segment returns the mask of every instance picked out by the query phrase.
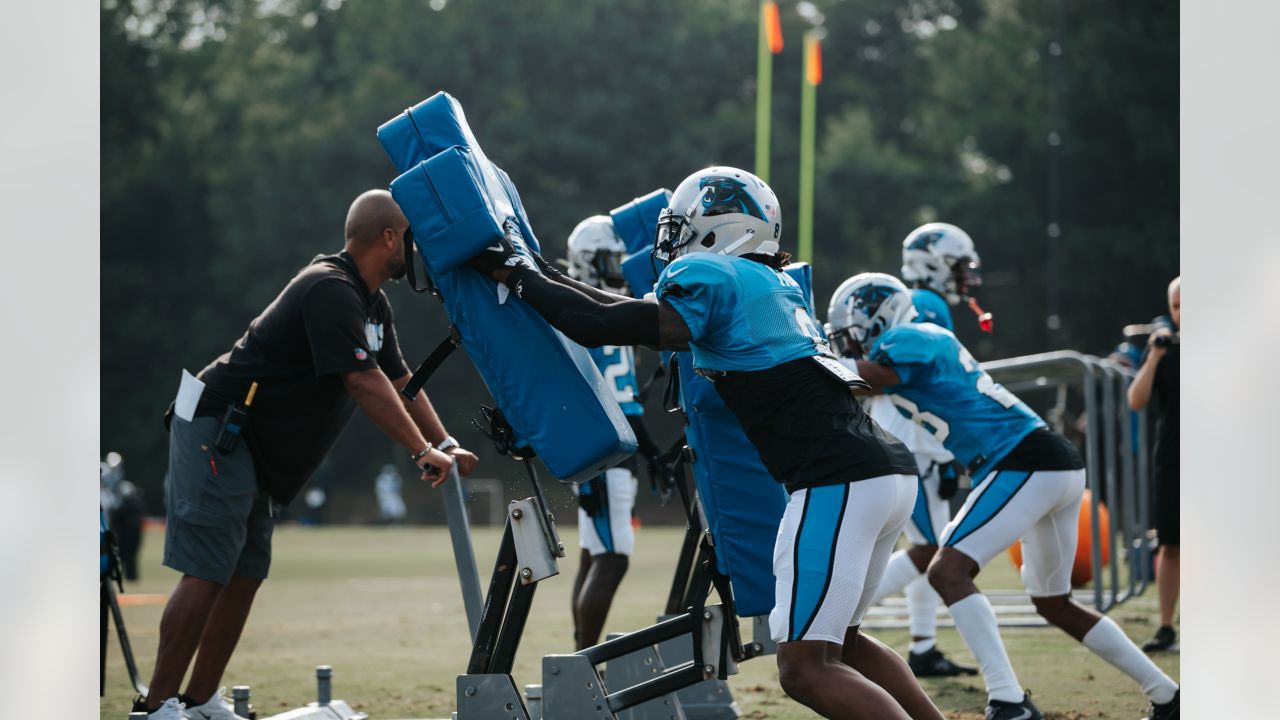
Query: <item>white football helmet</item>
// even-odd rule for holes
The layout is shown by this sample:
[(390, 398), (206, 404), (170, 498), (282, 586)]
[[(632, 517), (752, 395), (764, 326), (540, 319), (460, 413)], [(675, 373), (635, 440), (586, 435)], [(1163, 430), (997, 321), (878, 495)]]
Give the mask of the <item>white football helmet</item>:
[(963, 229), (947, 223), (930, 223), (916, 228), (904, 239), (902, 277), (909, 284), (930, 289), (942, 296), (952, 307), (968, 299), (969, 290), (982, 284), (979, 272), (980, 261), (972, 239)]
[(846, 280), (837, 288), (830, 302), (825, 330), (832, 348), (839, 356), (861, 358), (882, 334), (892, 328), (912, 321), (918, 315), (906, 285), (893, 276), (881, 273), (861, 273)]
[(683, 254), (691, 252), (711, 252), (737, 256), (752, 254), (774, 255), (778, 252), (781, 227), (781, 211), (776, 195), (764, 181), (749, 172), (732, 167), (710, 167), (690, 175), (674, 191), (668, 206), (659, 215), (654, 254), (658, 259), (668, 262)]
[(616, 231), (610, 216), (597, 215), (587, 218), (578, 224), (568, 238), (568, 276), (597, 288), (604, 288), (616, 291), (626, 287), (621, 268), (621, 263), (626, 254), (625, 244)]

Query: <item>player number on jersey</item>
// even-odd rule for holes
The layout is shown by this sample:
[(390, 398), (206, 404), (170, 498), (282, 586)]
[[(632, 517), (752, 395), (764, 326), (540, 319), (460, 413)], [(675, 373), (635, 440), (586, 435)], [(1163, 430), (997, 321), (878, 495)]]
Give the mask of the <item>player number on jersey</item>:
[(608, 364), (603, 373), (604, 377), (615, 391), (615, 399), (621, 402), (629, 402), (634, 400), (636, 396), (636, 389), (629, 380), (632, 376), (631, 355), (618, 346), (603, 346), (602, 350), (603, 354), (608, 360)]
[(945, 442), (950, 432), (949, 423), (930, 411), (922, 411), (916, 403), (900, 395), (894, 394), (889, 396), (892, 402), (899, 412), (913, 422), (922, 427), (933, 435), (939, 443)]
[(794, 315), (800, 332), (810, 338), (816, 346), (825, 346), (826, 342), (823, 338), (817, 326), (804, 307), (797, 306)]
[(1013, 394), (993, 380), (990, 375), (981, 369), (980, 365), (965, 348), (961, 347), (960, 352), (960, 361), (967, 371), (978, 373), (976, 388), (979, 392), (989, 397), (1006, 409), (1011, 408), (1019, 402)]

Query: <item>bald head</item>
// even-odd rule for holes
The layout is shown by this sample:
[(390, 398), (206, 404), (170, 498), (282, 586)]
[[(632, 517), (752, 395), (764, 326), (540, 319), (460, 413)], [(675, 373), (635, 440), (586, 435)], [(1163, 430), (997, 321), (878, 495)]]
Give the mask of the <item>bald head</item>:
[(1168, 298), (1170, 315), (1174, 322), (1179, 328), (1181, 327), (1180, 318), (1180, 275), (1172, 280), (1168, 287)]
[(348, 250), (367, 248), (381, 237), (384, 230), (389, 228), (396, 232), (400, 232), (408, 226), (408, 222), (390, 193), (381, 189), (373, 189), (363, 193), (354, 200), (348, 211), (345, 223), (345, 241)]

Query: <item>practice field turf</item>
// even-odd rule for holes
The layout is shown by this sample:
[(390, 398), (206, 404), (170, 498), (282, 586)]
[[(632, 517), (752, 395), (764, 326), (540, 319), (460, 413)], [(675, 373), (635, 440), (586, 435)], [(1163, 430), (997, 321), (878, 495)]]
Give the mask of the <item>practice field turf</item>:
[[(329, 664), (334, 668), (334, 694), (379, 720), (394, 718), (448, 718), (453, 706), (454, 678), (464, 669), (469, 652), (468, 634), (446, 528), (311, 527), (287, 526), (276, 529), (273, 574), (263, 587), (224, 683), (250, 685), (261, 717), (314, 701), (314, 665)], [(1136, 685), (1058, 630), (1039, 628), (1002, 630), (1015, 668), (1043, 711), (1051, 718), (1137, 718), (1147, 706)], [(606, 632), (633, 630), (652, 622), (665, 601), (683, 530), (648, 526), (639, 532), (636, 553), (606, 627)], [(572, 650), (568, 595), (577, 564), (576, 527), (569, 525), (560, 528), (569, 555), (561, 563), (562, 575), (540, 583), (514, 673), (518, 685), (540, 682), (540, 657), (545, 653)], [(816, 716), (784, 696), (778, 686), (775, 659), (768, 657), (747, 662), (729, 682), (746, 719), (796, 720)], [(985, 697), (979, 677), (926, 682), (924, 687), (950, 718), (981, 718)], [(162, 605), (142, 603), (122, 608), (144, 679), (150, 678)], [(179, 576), (160, 564), (163, 534), (149, 530), (144, 541), (140, 582), (125, 586), (128, 593), (168, 593)], [(113, 631), (101, 718), (125, 720), (132, 695)], [(1139, 643), (1151, 635), (1156, 623), (1154, 589), (1111, 614)], [(486, 586), (499, 536), (497, 528), (480, 528), (474, 532), (482, 585)], [(984, 588), (1016, 588), (1019, 583), (1009, 562), (997, 558), (978, 580)], [(974, 662), (954, 629), (941, 630), (940, 646), (959, 661)], [(906, 650), (906, 630), (878, 632), (876, 636), (900, 651)], [(1156, 661), (1177, 680), (1179, 656), (1166, 654)]]

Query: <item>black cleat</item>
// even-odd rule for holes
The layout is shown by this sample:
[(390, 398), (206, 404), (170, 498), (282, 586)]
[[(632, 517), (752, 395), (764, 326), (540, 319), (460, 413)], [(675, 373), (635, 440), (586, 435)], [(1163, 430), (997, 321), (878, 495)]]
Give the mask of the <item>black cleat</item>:
[(1030, 699), (1030, 693), (1024, 693), (1023, 701), (1016, 703), (1012, 703), (995, 700), (990, 700), (986, 708), (984, 718), (986, 720), (1043, 720), (1043, 716)]
[(949, 677), (961, 675), (975, 675), (979, 672), (976, 668), (958, 665), (942, 654), (936, 646), (923, 653), (910, 652), (908, 658), (908, 666), (916, 677)]
[(1141, 649), (1147, 653), (1178, 650), (1176, 631), (1170, 626), (1161, 626), (1157, 631), (1154, 637), (1143, 645)]
[(1145, 720), (1179, 720), (1180, 689), (1170, 702), (1162, 704), (1151, 703), (1148, 710)]

